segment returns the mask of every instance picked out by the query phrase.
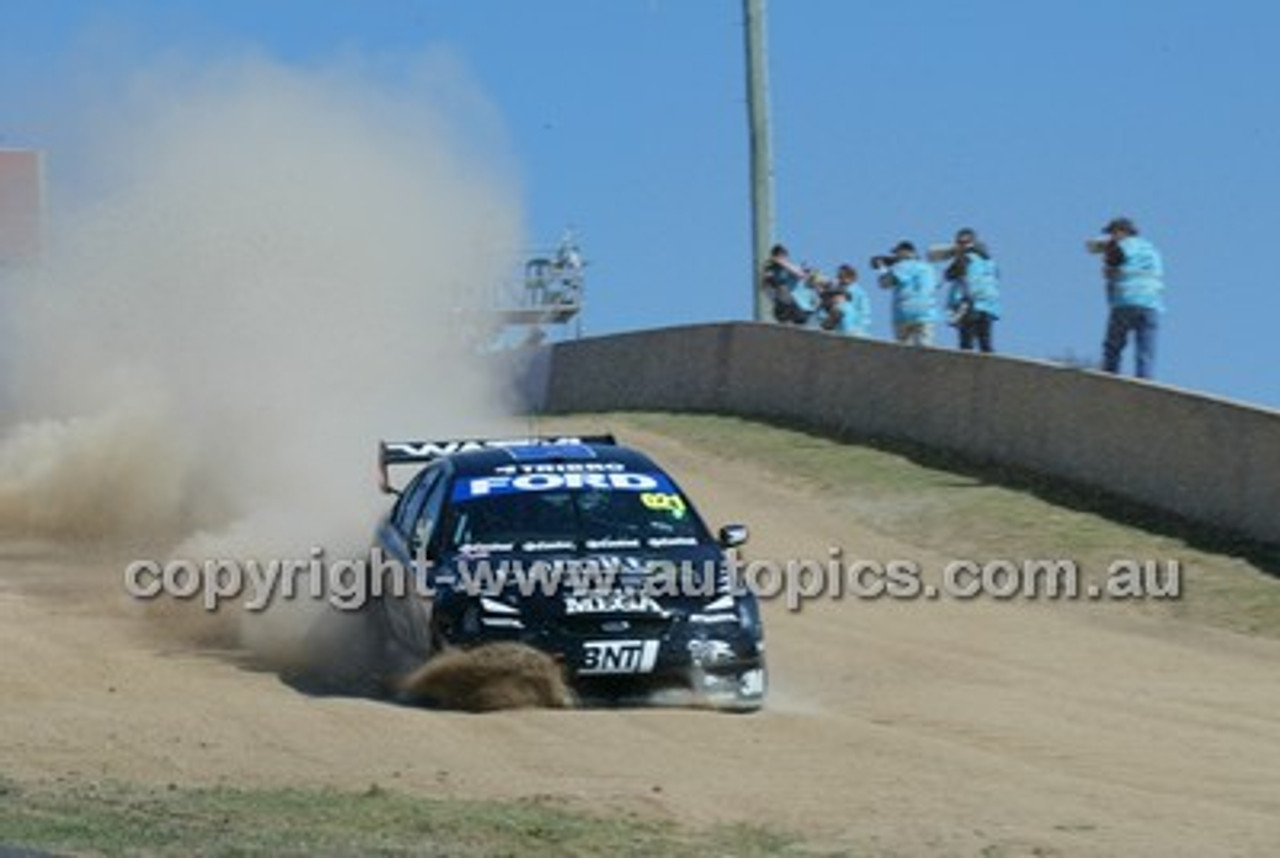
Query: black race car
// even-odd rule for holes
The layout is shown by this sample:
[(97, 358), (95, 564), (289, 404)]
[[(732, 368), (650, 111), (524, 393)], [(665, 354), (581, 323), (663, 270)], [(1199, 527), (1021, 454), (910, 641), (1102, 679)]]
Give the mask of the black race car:
[[(760, 612), (755, 596), (738, 584), (726, 552), (747, 540), (746, 526), (727, 525), (714, 537), (674, 481), (644, 454), (617, 444), (611, 436), (380, 443), (379, 466), (382, 487), (399, 497), (377, 530), (376, 547), (395, 567), (409, 570), (409, 586), (383, 586), (371, 609), (392, 672), (409, 672), (448, 647), (466, 648), (502, 641), (521, 642), (559, 658), (570, 683), (583, 701), (644, 701), (662, 689), (686, 689), (698, 703), (746, 712), (762, 707), (767, 683)], [(420, 468), (401, 490), (390, 488), (389, 468), (412, 464)]]

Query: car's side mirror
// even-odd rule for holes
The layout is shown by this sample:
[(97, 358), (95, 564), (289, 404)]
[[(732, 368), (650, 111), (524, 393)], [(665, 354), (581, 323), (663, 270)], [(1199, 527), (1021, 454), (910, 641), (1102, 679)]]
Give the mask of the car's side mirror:
[(749, 538), (749, 528), (744, 524), (726, 524), (719, 531), (719, 542), (721, 546), (727, 548), (739, 546), (745, 544)]

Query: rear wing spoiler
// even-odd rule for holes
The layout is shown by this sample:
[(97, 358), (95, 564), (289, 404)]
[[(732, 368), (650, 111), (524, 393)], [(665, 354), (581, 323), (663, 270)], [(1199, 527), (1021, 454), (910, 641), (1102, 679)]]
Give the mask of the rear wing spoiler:
[(496, 449), (518, 447), (595, 444), (614, 445), (617, 439), (611, 434), (577, 436), (533, 436), (521, 438), (488, 439), (472, 438), (426, 441), (378, 441), (378, 486), (385, 493), (396, 493), (390, 484), (389, 471), (391, 466), (416, 464), (421, 465), (458, 453), (484, 449)]

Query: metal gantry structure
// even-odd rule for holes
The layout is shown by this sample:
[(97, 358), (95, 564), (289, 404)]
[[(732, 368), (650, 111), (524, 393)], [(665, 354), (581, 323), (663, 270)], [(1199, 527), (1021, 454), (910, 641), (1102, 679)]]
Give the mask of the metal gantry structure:
[(573, 338), (581, 337), (581, 322), (585, 293), (585, 270), (587, 262), (571, 230), (566, 230), (557, 247), (533, 250), (528, 254), (518, 275), (518, 285), (514, 288), (508, 285), (500, 291), (493, 319), (497, 329), (493, 335), (493, 346), (501, 348), (537, 345), (550, 339), (568, 338), (571, 325)]
[[(491, 343), (496, 347), (538, 344), (552, 337), (558, 328), (562, 338), (571, 323), (574, 338), (581, 336), (586, 261), (569, 230), (555, 249), (531, 254), (525, 263), (521, 288), (514, 297), (509, 288), (499, 300), (493, 323), (498, 327)], [(747, 80), (752, 232), (752, 274), (751, 281), (753, 316), (758, 321), (769, 319), (770, 305), (758, 279), (775, 241), (773, 174), (768, 87), (765, 14), (765, 0), (743, 0)], [(515, 343), (511, 342), (511, 331), (517, 332)]]

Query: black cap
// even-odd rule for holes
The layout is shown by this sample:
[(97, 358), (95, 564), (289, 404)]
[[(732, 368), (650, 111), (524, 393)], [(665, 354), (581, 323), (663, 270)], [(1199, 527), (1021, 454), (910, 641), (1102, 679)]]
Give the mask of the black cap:
[(916, 247), (911, 241), (903, 240), (894, 246), (893, 253), (898, 253), (902, 251), (907, 251), (912, 253), (916, 253)]
[(1107, 233), (1117, 230), (1122, 230), (1132, 234), (1137, 234), (1137, 230), (1136, 226), (1132, 220), (1126, 217), (1116, 217), (1111, 220), (1103, 227), (1102, 232)]

